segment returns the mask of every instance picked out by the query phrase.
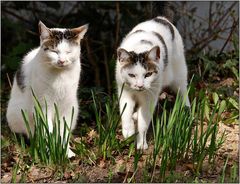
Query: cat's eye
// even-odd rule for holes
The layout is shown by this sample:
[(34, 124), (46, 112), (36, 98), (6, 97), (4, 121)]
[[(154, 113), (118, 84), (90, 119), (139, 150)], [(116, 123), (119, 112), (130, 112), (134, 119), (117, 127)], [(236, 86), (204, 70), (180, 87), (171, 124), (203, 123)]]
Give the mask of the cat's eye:
[(56, 50), (45, 47), (44, 50), (44, 51), (48, 51), (53, 52), (58, 54), (58, 51)]
[(134, 74), (129, 73), (128, 75), (132, 78), (136, 77), (135, 76)]
[(149, 72), (145, 74), (145, 78), (150, 77), (151, 76), (153, 72)]
[(67, 54), (70, 54), (72, 52), (70, 51), (66, 51)]
[(58, 54), (58, 51), (56, 50), (50, 49), (50, 51), (55, 53)]

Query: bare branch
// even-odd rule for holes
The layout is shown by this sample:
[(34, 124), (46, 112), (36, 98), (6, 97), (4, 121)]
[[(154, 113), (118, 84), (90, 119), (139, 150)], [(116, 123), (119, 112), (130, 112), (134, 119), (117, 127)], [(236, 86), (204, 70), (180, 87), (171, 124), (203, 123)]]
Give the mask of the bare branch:
[(95, 71), (95, 84), (98, 86), (100, 86), (100, 74), (99, 67), (98, 67), (96, 62), (93, 57), (93, 53), (91, 51), (89, 44), (89, 40), (86, 38), (85, 40), (87, 52), (87, 56), (89, 61), (93, 67)]
[(231, 38), (233, 33), (237, 26), (239, 21), (239, 18), (236, 22), (234, 19), (233, 23), (232, 28), (227, 39), (224, 44), (222, 48), (220, 49), (219, 54), (222, 53), (227, 44)]
[(115, 41), (115, 51), (117, 49), (119, 40), (120, 25), (120, 7), (119, 2), (116, 2), (116, 16), (115, 20), (116, 24), (116, 28)]

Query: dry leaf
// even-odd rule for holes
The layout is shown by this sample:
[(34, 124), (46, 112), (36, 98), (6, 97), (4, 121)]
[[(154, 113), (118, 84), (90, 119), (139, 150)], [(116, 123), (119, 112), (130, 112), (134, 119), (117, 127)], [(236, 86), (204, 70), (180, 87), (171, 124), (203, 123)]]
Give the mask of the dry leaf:
[(97, 136), (97, 132), (96, 131), (92, 129), (88, 134), (88, 137), (93, 139), (94, 138), (98, 137)]
[(160, 100), (162, 100), (166, 99), (167, 95), (166, 92), (164, 92), (160, 95), (159, 99), (160, 97)]
[(65, 180), (66, 179), (70, 179), (72, 176), (70, 172), (65, 172), (64, 175)]
[(194, 171), (194, 168), (192, 163), (187, 163), (189, 164), (184, 164), (186, 167), (192, 171)]
[(104, 160), (102, 158), (99, 163), (99, 167), (102, 168), (106, 168), (106, 164)]
[(234, 83), (234, 79), (232, 78), (228, 78), (226, 79), (221, 82), (220, 83), (221, 86), (228, 86), (229, 87), (233, 85)]
[(10, 172), (8, 173), (4, 173), (6, 174), (2, 176), (4, 177), (1, 178), (1, 183), (10, 183), (12, 176)]

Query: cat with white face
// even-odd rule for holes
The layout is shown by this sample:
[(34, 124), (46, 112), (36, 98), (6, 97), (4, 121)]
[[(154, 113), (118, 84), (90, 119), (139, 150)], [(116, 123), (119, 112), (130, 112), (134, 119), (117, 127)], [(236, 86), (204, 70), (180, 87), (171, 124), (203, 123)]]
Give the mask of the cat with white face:
[[(27, 112), (29, 116), (31, 132), (34, 132), (34, 125), (33, 121), (34, 105), (31, 88), (34, 92), (41, 104), (44, 112), (45, 112), (45, 99), (47, 103), (47, 112), (49, 131), (53, 132), (53, 124), (55, 116), (54, 103), (57, 105), (61, 119), (65, 118), (70, 128), (72, 109), (74, 107), (74, 115), (71, 128), (72, 129), (76, 126), (78, 111), (77, 91), (80, 77), (81, 67), (80, 58), (81, 52), (80, 43), (88, 29), (88, 25), (86, 25), (72, 29), (48, 28), (40, 21), (39, 24), (40, 42), (40, 46), (29, 52), (23, 59), (21, 66), (15, 75), (7, 110), (7, 119), (10, 129), (14, 132), (19, 133), (28, 134), (21, 112), (22, 109)], [(68, 157), (74, 156), (74, 153), (70, 150), (68, 144)], [(63, 129), (64, 125), (61, 121), (60, 128), (61, 133), (63, 136)]]
[[(184, 53), (184, 48), (181, 36), (175, 26), (165, 18), (160, 16), (151, 20), (141, 23), (136, 26), (126, 35), (117, 51), (116, 78), (119, 97), (121, 94), (120, 103), (120, 112), (124, 111), (121, 118), (122, 122), (122, 132), (124, 137), (127, 138), (135, 133), (135, 127), (134, 122), (137, 121), (137, 149), (147, 149), (148, 145), (146, 139), (147, 132), (151, 119), (153, 111), (158, 101), (159, 95), (163, 87), (169, 86), (177, 92), (178, 90), (183, 97), (187, 91), (187, 68)], [(186, 105), (190, 107), (190, 103), (188, 97), (186, 97)], [(127, 108), (124, 109), (125, 103)]]

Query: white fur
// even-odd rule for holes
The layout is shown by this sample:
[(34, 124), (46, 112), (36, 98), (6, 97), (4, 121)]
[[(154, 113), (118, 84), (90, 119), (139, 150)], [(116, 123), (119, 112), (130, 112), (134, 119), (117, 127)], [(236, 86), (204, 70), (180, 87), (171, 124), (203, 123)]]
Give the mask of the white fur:
[[(52, 133), (54, 117), (55, 117), (54, 103), (56, 103), (58, 108), (61, 119), (65, 117), (69, 127), (71, 122), (72, 106), (74, 109), (74, 114), (71, 129), (75, 128), (78, 114), (78, 107), (77, 92), (81, 69), (80, 58), (80, 46), (78, 45), (69, 44), (65, 39), (56, 47), (57, 53), (47, 50), (45, 52), (41, 46), (29, 52), (24, 58), (22, 62), (22, 70), (24, 74), (24, 81), (25, 87), (23, 91), (18, 87), (15, 76), (7, 111), (7, 119), (10, 129), (14, 132), (28, 134), (21, 112), (21, 109), (26, 111), (29, 115), (30, 121), (30, 126), (33, 133), (34, 127), (32, 116), (34, 109), (33, 99), (31, 87), (41, 104), (44, 112), (45, 112), (45, 108), (44, 101), (46, 100), (47, 103), (48, 123), (50, 131)], [(74, 156), (74, 153), (68, 148), (68, 157)], [(62, 120), (60, 129), (61, 133), (63, 133), (63, 122)], [(65, 62), (61, 65), (57, 64), (59, 60), (63, 60)], [(46, 36), (45, 31), (43, 36)]]
[[(135, 133), (134, 121), (137, 120), (137, 129), (138, 133), (137, 138), (137, 149), (147, 149), (148, 145), (146, 140), (146, 136), (153, 112), (158, 101), (159, 94), (164, 86), (170, 86), (176, 91), (179, 89), (182, 96), (186, 95), (187, 89), (187, 68), (185, 60), (183, 42), (178, 30), (174, 27), (175, 38), (172, 41), (172, 37), (168, 27), (150, 20), (139, 24), (135, 27), (132, 30), (124, 39), (119, 48), (125, 49), (127, 52), (133, 51), (136, 53), (141, 53), (150, 50), (154, 46), (160, 46), (160, 58), (158, 62), (156, 62), (158, 73), (156, 74), (152, 74), (150, 77), (144, 78), (147, 71), (139, 64), (135, 65), (131, 68), (122, 69), (122, 62), (118, 60), (116, 64), (116, 78), (118, 89), (119, 96), (122, 88), (122, 87), (125, 82), (129, 83), (129, 85), (125, 84), (120, 101), (120, 111), (122, 112), (126, 103), (126, 108), (122, 115), (122, 132), (124, 137), (127, 138)], [(163, 59), (166, 54), (164, 50), (163, 45), (152, 33), (152, 31), (159, 33), (163, 38), (166, 44), (168, 52), (168, 65), (164, 70), (164, 63)], [(142, 39), (153, 42), (153, 46), (152, 46), (148, 44), (139, 44)], [(145, 90), (142, 91), (138, 91), (137, 85), (143, 85)], [(129, 77), (129, 73), (135, 74), (135, 78)], [(186, 100), (186, 105), (190, 106), (188, 96)], [(134, 108), (137, 103), (138, 107), (137, 112), (134, 112)], [(143, 30), (146, 32), (133, 33), (137, 30)], [(167, 20), (161, 16), (160, 18)]]

